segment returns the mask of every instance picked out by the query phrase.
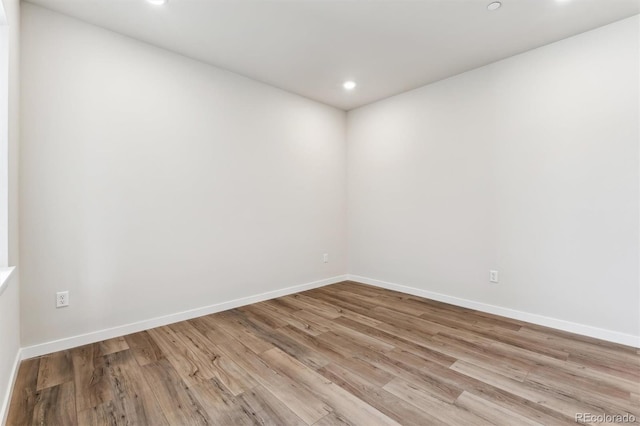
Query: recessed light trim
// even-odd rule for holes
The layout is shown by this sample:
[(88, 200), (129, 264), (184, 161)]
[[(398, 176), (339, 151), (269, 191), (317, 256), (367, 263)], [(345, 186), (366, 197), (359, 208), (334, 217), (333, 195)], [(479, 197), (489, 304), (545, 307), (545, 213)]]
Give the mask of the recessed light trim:
[(498, 9), (502, 6), (502, 3), (498, 1), (497, 1), (490, 3), (487, 7), (487, 9), (490, 11), (494, 11)]
[(343, 88), (346, 90), (353, 90), (358, 85), (353, 81), (345, 81), (343, 84)]
[(148, 3), (156, 6), (160, 6), (164, 5), (169, 1), (167, 0), (146, 0)]

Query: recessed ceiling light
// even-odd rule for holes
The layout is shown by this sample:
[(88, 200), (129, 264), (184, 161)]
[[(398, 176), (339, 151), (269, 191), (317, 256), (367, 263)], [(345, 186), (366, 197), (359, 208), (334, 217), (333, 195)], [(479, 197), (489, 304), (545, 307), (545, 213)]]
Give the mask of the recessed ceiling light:
[(495, 2), (493, 2), (488, 5), (487, 8), (490, 11), (494, 11), (498, 9), (502, 6), (502, 3), (497, 1)]
[(347, 81), (343, 83), (343, 88), (347, 90), (352, 90), (358, 85), (353, 81)]
[(166, 4), (169, 1), (167, 0), (147, 0), (147, 2), (153, 5), (157, 5), (158, 6)]

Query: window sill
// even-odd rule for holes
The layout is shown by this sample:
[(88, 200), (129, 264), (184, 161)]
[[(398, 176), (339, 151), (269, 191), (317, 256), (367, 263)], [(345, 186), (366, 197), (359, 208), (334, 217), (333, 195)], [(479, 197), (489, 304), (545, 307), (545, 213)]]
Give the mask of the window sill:
[(8, 286), (9, 282), (9, 279), (13, 272), (15, 268), (16, 267), (3, 267), (5, 268), (0, 268), (0, 296), (2, 295), (5, 290)]

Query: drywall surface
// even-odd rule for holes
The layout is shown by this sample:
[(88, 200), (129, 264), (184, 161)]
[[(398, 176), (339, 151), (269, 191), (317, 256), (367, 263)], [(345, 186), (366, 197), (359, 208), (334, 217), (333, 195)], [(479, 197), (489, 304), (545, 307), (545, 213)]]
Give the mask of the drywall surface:
[[(349, 236), (350, 274), (636, 336), (640, 335), (639, 242), (639, 30), (640, 18), (636, 16), (347, 113), (348, 114)], [(489, 284), (489, 270), (499, 270), (499, 284)]]
[[(9, 277), (0, 293), (0, 424), (4, 424), (4, 419), (6, 416), (9, 404), (9, 399), (16, 370), (20, 347), (19, 288), (16, 281), (16, 276), (14, 275)], [(0, 271), (0, 276), (5, 276), (4, 271)]]
[(17, 264), (18, 240), (18, 226), (17, 213), (18, 209), (17, 194), (17, 174), (19, 127), (19, 30), (20, 26), (19, 1), (13, 0), (3, 0), (0, 4), (0, 169), (0, 233), (0, 267), (5, 267)]
[(8, 108), (9, 106), (8, 97), (9, 41), (9, 28), (6, 24), (5, 12), (1, 0), (0, 3), (0, 267), (8, 267), (8, 212), (7, 208), (8, 204)]
[[(28, 4), (23, 4), (22, 37), (21, 256), (23, 347), (325, 279), (346, 273), (346, 114), (344, 112)], [(60, 290), (70, 290), (70, 307), (55, 309), (53, 295)], [(330, 261), (323, 264), (323, 253), (329, 253)]]
[[(18, 181), (20, 125), (20, 16), (21, 4), (20, 0), (2, 0), (8, 20), (8, 43), (9, 49), (8, 78), (8, 186), (8, 266), (15, 266), (19, 265), (19, 201), (18, 192), (19, 188)], [(13, 274), (15, 284), (19, 281), (16, 270)]]
[[(8, 64), (4, 64), (8, 73), (7, 96), (3, 99), (6, 103), (7, 128), (2, 131), (7, 131), (7, 151), (3, 152), (4, 160), (8, 166), (7, 174), (2, 177), (8, 179), (7, 194), (3, 194), (3, 201), (8, 200), (8, 217), (2, 217), (6, 221), (8, 236), (8, 263), (12, 265), (18, 265), (18, 185), (17, 181), (19, 124), (19, 40), (20, 18), (20, 0), (2, 0), (6, 17), (5, 45), (8, 49)], [(8, 403), (21, 344), (20, 339), (20, 291), (18, 270), (14, 269), (12, 274), (3, 284), (0, 280), (0, 423), (2, 423), (7, 413)], [(6, 269), (0, 272), (0, 277), (6, 276)], [(3, 261), (7, 260), (4, 254)]]

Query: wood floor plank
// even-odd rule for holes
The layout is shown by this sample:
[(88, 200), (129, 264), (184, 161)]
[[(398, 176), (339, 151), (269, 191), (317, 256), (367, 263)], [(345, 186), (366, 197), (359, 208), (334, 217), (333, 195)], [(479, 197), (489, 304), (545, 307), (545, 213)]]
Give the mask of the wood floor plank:
[(490, 401), (484, 399), (465, 391), (460, 396), (455, 402), (456, 406), (464, 408), (468, 411), (486, 420), (489, 424), (501, 426), (510, 426), (516, 424), (521, 425), (538, 426), (542, 426), (542, 424), (531, 420)]
[(452, 403), (462, 393), (462, 389), (455, 383), (451, 380), (446, 380), (434, 372), (438, 369), (443, 370), (444, 368), (434, 364), (427, 364), (428, 372), (423, 371), (412, 363), (408, 363), (395, 357), (393, 353), (385, 354), (367, 353), (369, 354), (361, 354), (362, 359), (380, 368), (405, 379), (423, 388), (434, 397), (440, 399), (445, 402)]
[[(284, 425), (291, 426), (302, 426), (307, 424), (299, 417), (286, 405), (263, 387), (259, 384), (258, 386), (244, 393), (238, 398), (242, 407), (247, 414), (251, 416), (254, 424), (278, 426)], [(313, 423), (318, 425), (318, 422)]]
[(280, 298), (267, 300), (267, 301), (260, 302), (260, 305), (266, 306), (271, 308), (275, 312), (285, 317), (297, 311), (302, 310), (296, 305), (292, 304), (288, 302), (287, 296), (285, 296)]
[(608, 393), (603, 389), (596, 385), (588, 386), (589, 392), (584, 392), (584, 387), (579, 386), (580, 382), (572, 379), (571, 375), (565, 374), (558, 371), (552, 371), (541, 369), (536, 369), (527, 377), (526, 384), (535, 384), (535, 388), (545, 388), (549, 386), (553, 387), (556, 392), (605, 411), (605, 407), (613, 412), (623, 414), (631, 414), (640, 419), (640, 406), (629, 407), (631, 394), (629, 393), (617, 391)]
[[(418, 317), (425, 312), (425, 306), (411, 301), (407, 303), (400, 297), (395, 297), (389, 294), (382, 294), (368, 295), (362, 294), (361, 290), (357, 290), (353, 291), (345, 291), (341, 293), (352, 300), (356, 300), (369, 305), (370, 309), (377, 307), (384, 307), (388, 309)], [(403, 303), (398, 303), (400, 301)]]
[(525, 337), (537, 345), (551, 347), (569, 354), (571, 358), (581, 357), (595, 361), (598, 364), (602, 364), (612, 367), (616, 367), (622, 371), (634, 377), (640, 377), (640, 361), (637, 355), (624, 350), (620, 350), (619, 347), (608, 348), (595, 344), (578, 341), (570, 341), (569, 339), (559, 337), (553, 334), (549, 335), (545, 335), (540, 331), (533, 331), (523, 327), (518, 334)]
[(291, 326), (287, 326), (278, 329), (278, 333), (287, 337), (306, 347), (310, 350), (322, 355), (325, 359), (330, 360), (338, 358), (340, 359), (344, 358), (341, 352), (333, 349), (332, 346), (327, 345), (317, 338), (319, 337), (311, 335), (297, 328)]
[(279, 316), (274, 316), (273, 312), (259, 304), (254, 304), (238, 308), (238, 312), (239, 311), (264, 324), (274, 329), (282, 327), (290, 324)]
[(382, 323), (368, 316), (370, 309), (362, 306), (351, 303), (349, 300), (341, 298), (338, 292), (327, 292), (322, 289), (317, 289), (308, 295), (317, 300), (325, 301), (338, 309), (342, 317), (349, 318), (370, 326), (376, 326)]
[[(528, 413), (529, 418), (542, 420), (548, 424), (565, 424), (568, 420), (564, 415), (526, 399), (517, 394), (513, 394), (507, 391), (449, 368), (445, 368), (438, 364), (432, 362), (425, 368), (418, 370), (413, 366), (402, 361), (389, 358), (387, 355), (368, 356), (370, 362), (382, 368), (395, 373), (401, 378), (418, 387), (430, 395), (445, 402), (451, 403), (456, 400), (463, 390), (470, 390), (493, 401), (499, 401), (509, 408), (519, 406), (521, 411)], [(493, 374), (506, 380), (512, 380), (485, 370), (489, 374)], [(520, 382), (512, 381), (523, 386)]]
[[(370, 344), (369, 342), (360, 340), (355, 340), (349, 337), (347, 337), (332, 331), (330, 332), (324, 333), (316, 337), (316, 339), (322, 341), (327, 346), (346, 357), (379, 350), (377, 344)], [(386, 349), (390, 351), (393, 347)]]
[(342, 326), (339, 322), (334, 322), (333, 330), (328, 332), (338, 335), (362, 346), (364, 346), (370, 349), (382, 352), (386, 352), (395, 349), (394, 345), (376, 337), (361, 332), (353, 328)]
[(475, 331), (479, 327), (484, 330), (489, 330), (498, 332), (503, 331), (517, 331), (521, 328), (518, 326), (505, 328), (500, 324), (496, 324), (490, 321), (483, 320), (482, 324), (478, 324), (482, 317), (478, 317), (472, 314), (463, 315), (452, 313), (448, 310), (441, 310), (432, 308), (423, 312), (419, 317), (420, 318), (445, 327), (469, 331)]
[(316, 395), (328, 405), (331, 409), (350, 421), (356, 424), (369, 425), (373, 424), (380, 425), (396, 425), (399, 424), (381, 412), (322, 376), (300, 363), (277, 348), (261, 353), (261, 358), (267, 361), (268, 365), (298, 383), (303, 384), (307, 390)]
[(437, 334), (430, 341), (434, 344), (430, 348), (434, 350), (448, 355), (459, 360), (463, 360), (473, 364), (479, 365), (503, 375), (516, 380), (523, 381), (532, 370), (535, 365), (529, 362), (502, 356), (494, 351), (491, 350), (490, 346), (477, 345), (460, 339), (456, 339), (454, 336)]
[(434, 422), (447, 425), (452, 424), (467, 424), (477, 426), (487, 426), (492, 424), (492, 423), (466, 410), (459, 410), (452, 404), (445, 402), (438, 398), (433, 397), (429, 392), (425, 392), (424, 388), (415, 385), (401, 378), (396, 378), (384, 386), (383, 389), (400, 399), (426, 412), (435, 419)]
[[(369, 300), (373, 302), (375, 306), (380, 306), (421, 317), (432, 318), (436, 316), (437, 318), (452, 321), (448, 323), (456, 326), (477, 325), (481, 325), (487, 328), (503, 328), (516, 331), (520, 329), (522, 325), (506, 319), (493, 316), (490, 317), (478, 315), (476, 311), (462, 310), (459, 308), (444, 304), (439, 304), (423, 299), (400, 293), (383, 292), (375, 291), (375, 296), (371, 296)], [(382, 299), (383, 303), (374, 303)], [(359, 288), (356, 292), (363, 292)]]
[(300, 310), (290, 314), (295, 318), (300, 320), (304, 325), (304, 327), (296, 327), (306, 331), (311, 330), (311, 334), (317, 335), (331, 330), (332, 326), (332, 321), (326, 319), (312, 312), (303, 310)]
[(345, 327), (348, 327), (386, 342), (397, 348), (414, 354), (420, 357), (443, 365), (447, 367), (453, 364), (457, 358), (430, 349), (424, 346), (421, 346), (390, 333), (345, 317), (338, 317), (335, 322)]
[(479, 327), (474, 327), (473, 330), (467, 330), (467, 331), (492, 340), (501, 342), (552, 357), (563, 360), (567, 360), (569, 357), (569, 352), (538, 344), (538, 342), (532, 340), (515, 331), (486, 329)]
[(285, 296), (283, 299), (297, 306), (301, 309), (310, 311), (321, 317), (328, 319), (333, 319), (342, 315), (339, 308), (331, 304), (310, 297), (303, 294), (293, 294), (295, 295)]
[(218, 318), (224, 320), (219, 322), (219, 326), (228, 334), (237, 340), (242, 341), (244, 345), (250, 348), (254, 353), (258, 354), (272, 348), (272, 344), (257, 337), (251, 327), (247, 327), (246, 321), (242, 321), (247, 317), (243, 317), (239, 311), (226, 311), (216, 315)]
[(411, 317), (382, 307), (380, 308), (375, 308), (369, 312), (369, 316), (381, 322), (376, 327), (382, 330), (390, 333), (394, 333), (403, 338), (418, 344), (430, 339), (433, 335), (442, 330), (436, 328), (430, 323), (418, 317)]
[(392, 374), (365, 362), (360, 359), (343, 355), (325, 344), (314, 336), (310, 336), (296, 328), (290, 327), (284, 327), (277, 330), (280, 333), (284, 333), (301, 344), (306, 346), (311, 350), (317, 351), (329, 360), (339, 364), (353, 371), (366, 375), (369, 381), (381, 387), (393, 378)]
[(589, 389), (589, 393), (594, 395), (595, 398), (601, 398), (610, 399), (624, 404), (630, 400), (632, 392), (640, 389), (640, 382), (630, 389), (625, 389), (622, 383), (613, 383), (602, 379), (601, 376), (593, 377), (586, 377), (577, 372), (570, 371), (565, 368), (553, 368), (546, 366), (537, 366), (533, 370), (527, 377), (527, 381), (534, 381), (538, 383), (552, 384), (559, 390), (567, 386), (567, 392), (575, 391), (581, 389)]
[[(564, 417), (564, 421), (573, 421), (576, 413), (599, 412), (599, 408), (591, 406), (580, 401), (564, 397), (560, 394), (553, 392), (546, 392), (542, 389), (539, 389), (484, 369), (458, 360), (451, 368), (452, 369), (481, 382), (486, 383), (507, 393), (527, 400), (541, 407), (544, 407)], [(524, 416), (542, 423), (549, 423), (549, 420), (543, 421), (543, 417), (533, 418), (533, 416)], [(556, 422), (560, 422), (562, 418), (557, 418)], [(522, 408), (526, 407), (523, 403)]]
[(7, 417), (7, 426), (41, 425), (254, 425), (369, 425), (376, 424), (431, 425), (447, 424), (484, 425), (573, 425), (577, 413), (631, 414), (640, 420), (640, 350), (406, 294), (348, 281), (185, 321), (23, 361), (20, 366)]
[(253, 425), (253, 419), (239, 403), (234, 395), (229, 392), (221, 383), (215, 378), (208, 381), (197, 384), (191, 390), (214, 424), (223, 425)]
[(314, 424), (314, 426), (354, 426), (348, 420), (341, 416), (335, 413), (331, 413), (324, 417)]
[(491, 346), (492, 350), (497, 352), (504, 356), (530, 362), (539, 367), (547, 367), (564, 371), (575, 375), (576, 377), (594, 380), (598, 383), (632, 392), (636, 392), (640, 391), (640, 381), (630, 379), (612, 375), (607, 372), (569, 360), (565, 361), (550, 357), (518, 347), (514, 347), (500, 342), (494, 342)]
[(79, 410), (77, 413), (79, 426), (80, 425), (118, 426), (122, 424), (119, 413), (113, 401), (109, 401), (84, 410)]
[(7, 425), (26, 425), (31, 424), (36, 397), (40, 358), (33, 358), (23, 361), (20, 365), (13, 390), (7, 418)]
[(182, 380), (168, 360), (164, 359), (157, 362), (145, 365), (141, 368), (145, 378), (157, 400), (162, 411), (169, 424), (174, 425), (203, 425), (212, 424), (211, 420), (189, 387)]
[(249, 318), (244, 317), (239, 319), (245, 327), (250, 330), (252, 334), (275, 347), (279, 348), (295, 358), (299, 361), (313, 369), (318, 369), (330, 362), (321, 354), (310, 350), (305, 346), (300, 344), (295, 340), (290, 338), (285, 334), (281, 333), (277, 330), (265, 328), (254, 322)]
[(45, 388), (62, 384), (73, 380), (73, 368), (70, 354), (67, 350), (43, 356), (40, 361), (37, 385), (37, 390), (41, 390)]
[(58, 385), (50, 386), (38, 391), (36, 397), (31, 424), (36, 425), (65, 425), (73, 426), (78, 424), (75, 403), (75, 395), (74, 384), (71, 380)]
[(164, 425), (168, 424), (159, 404), (133, 355), (129, 350), (110, 353), (105, 356), (105, 375), (110, 382), (113, 398), (111, 406), (114, 410), (120, 423), (146, 425)]
[[(633, 356), (638, 355), (640, 350), (632, 347), (602, 340), (587, 336), (584, 336), (557, 329), (553, 329), (529, 323), (522, 323), (521, 334), (528, 334), (535, 335), (540, 339), (548, 343), (553, 342), (557, 342), (565, 346), (565, 348), (579, 347), (585, 345), (589, 348), (593, 349), (598, 348), (604, 353), (615, 354), (627, 354)], [(478, 313), (478, 315), (490, 315), (485, 313)]]
[(409, 403), (384, 389), (384, 386), (378, 386), (359, 375), (337, 364), (329, 364), (317, 372), (335, 383), (347, 391), (391, 418), (400, 423), (406, 425), (421, 425), (426, 423), (434, 425), (440, 424), (445, 426), (447, 423), (441, 421), (428, 412)]
[(267, 390), (286, 405), (299, 417), (308, 424), (313, 424), (332, 410), (313, 394), (285, 375), (280, 374), (271, 368), (265, 361), (258, 357), (255, 353), (238, 341), (229, 341), (220, 348), (227, 356), (231, 357), (246, 371)]
[(191, 350), (196, 356), (201, 367), (207, 370), (207, 374), (220, 383), (233, 395), (237, 395), (256, 386), (257, 382), (233, 361), (227, 357), (224, 357), (218, 348), (203, 335), (191, 324), (187, 322), (181, 322), (170, 326), (174, 331), (183, 344), (185, 348)]
[(165, 357), (162, 351), (145, 330), (144, 332), (135, 333), (125, 336), (125, 338), (139, 365), (142, 366), (159, 360)]
[(223, 321), (214, 315), (208, 315), (187, 321), (190, 324), (195, 328), (211, 342), (218, 346), (222, 346), (227, 342), (234, 339), (219, 326)]
[(129, 346), (124, 336), (120, 337), (109, 339), (105, 340), (97, 343), (98, 349), (101, 355), (106, 355), (117, 352), (129, 349)]
[[(177, 373), (187, 384), (192, 386), (200, 382), (206, 381), (212, 378), (213, 374), (208, 367), (208, 361), (199, 357), (200, 354), (194, 353), (192, 349), (185, 347), (182, 341), (170, 327), (166, 326), (148, 330), (148, 332), (151, 337), (161, 349), (165, 355), (166, 359), (173, 367)], [(153, 364), (161, 364), (161, 360)]]
[(625, 360), (614, 358), (604, 359), (591, 354), (577, 353), (569, 354), (568, 360), (578, 363), (596, 370), (608, 373), (608, 374), (620, 377), (624, 379), (633, 381), (640, 382), (640, 371), (635, 363), (631, 363)]
[(70, 350), (73, 367), (73, 374), (75, 387), (76, 409), (80, 411), (95, 407), (113, 399), (113, 395), (111, 387), (106, 375), (106, 371), (105, 360), (96, 344), (90, 344)]

